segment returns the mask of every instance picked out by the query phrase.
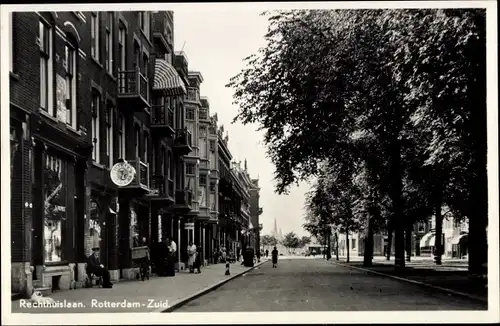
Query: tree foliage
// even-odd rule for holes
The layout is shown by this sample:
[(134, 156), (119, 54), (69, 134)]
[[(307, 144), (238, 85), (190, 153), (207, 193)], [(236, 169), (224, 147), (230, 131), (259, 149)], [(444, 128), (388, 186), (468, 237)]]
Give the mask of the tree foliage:
[(263, 235), (261, 238), (261, 244), (265, 247), (271, 246), (275, 246), (277, 244), (277, 240), (274, 236), (270, 235)]
[(298, 236), (293, 232), (286, 233), (282, 241), (282, 245), (286, 247), (289, 252), (294, 252), (295, 249), (299, 247), (300, 243), (300, 240)]
[(485, 10), (390, 10), (297, 10), (268, 13), (269, 27), (266, 37), (267, 45), (246, 59), (247, 67), (229, 81), (228, 86), (234, 88), (234, 100), (240, 109), (234, 120), (245, 124), (256, 123), (265, 131), (264, 142), (275, 168), (276, 191), (283, 194), (295, 182), (317, 176), (318, 182), (308, 198), (309, 206), (304, 227), (314, 235), (329, 234), (331, 224), (341, 233), (349, 229), (371, 230), (389, 227), (394, 229), (396, 237), (396, 265), (404, 266), (404, 228), (440, 209), (440, 205), (448, 205), (459, 218), (469, 218), (470, 236), (477, 247), (470, 249), (470, 270), (476, 271), (486, 260), (487, 191), (486, 186), (486, 119)]

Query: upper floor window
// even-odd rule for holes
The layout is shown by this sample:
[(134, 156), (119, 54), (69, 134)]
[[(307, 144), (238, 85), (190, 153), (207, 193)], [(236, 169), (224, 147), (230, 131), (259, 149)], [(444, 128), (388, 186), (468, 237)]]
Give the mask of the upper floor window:
[(65, 48), (65, 59), (66, 65), (65, 69), (66, 77), (66, 123), (74, 129), (76, 129), (77, 122), (76, 97), (76, 89), (77, 85), (76, 82), (77, 76), (76, 53), (75, 48), (67, 44)]
[(138, 126), (136, 126), (135, 129), (135, 156), (138, 158), (140, 158), (141, 155), (140, 150), (140, 131)]
[(113, 43), (114, 33), (114, 13), (112, 12), (108, 12), (107, 16), (106, 25), (106, 45), (105, 43), (106, 51), (106, 69), (109, 74), (113, 75), (113, 49), (114, 41)]
[(53, 69), (53, 47), (52, 29), (47, 23), (40, 21), (39, 24), (39, 36), (38, 40), (40, 49), (40, 108), (52, 115), (54, 115), (52, 101)]
[(92, 160), (99, 164), (100, 160), (100, 156), (99, 135), (99, 129), (100, 101), (100, 97), (98, 93), (93, 93), (92, 96), (91, 108), (92, 116), (91, 132), (92, 138), (93, 147), (92, 156)]
[(195, 120), (195, 112), (193, 108), (187, 108), (186, 111), (186, 119), (191, 120)]
[(100, 58), (99, 53), (99, 35), (100, 27), (99, 16), (99, 12), (92, 12), (91, 17), (91, 56), (98, 61), (99, 61)]
[(145, 131), (144, 134), (144, 156), (142, 161), (145, 163), (148, 163), (149, 149), (148, 146), (149, 139), (149, 135), (148, 132)]
[(216, 129), (212, 126), (210, 126), (209, 129), (209, 134), (211, 135), (215, 135), (216, 133)]
[(150, 12), (148, 11), (142, 11), (140, 12), (139, 13), (139, 21), (140, 27), (141, 29), (148, 39), (150, 38)]
[(186, 174), (189, 175), (195, 175), (195, 165), (192, 163), (186, 163)]
[(119, 158), (125, 159), (126, 157), (126, 144), (125, 115), (121, 114), (118, 120), (118, 144)]
[(216, 183), (212, 181), (210, 183), (210, 192), (215, 192), (216, 190)]
[(201, 108), (200, 110), (199, 117), (200, 119), (207, 120), (208, 118), (208, 109), (206, 108)]
[(175, 173), (174, 164), (174, 158), (171, 152), (169, 152), (168, 159), (168, 176), (170, 180), (174, 180)]
[(199, 182), (200, 186), (206, 186), (207, 182), (207, 175), (203, 174), (200, 174), (199, 178)]
[(215, 140), (210, 140), (209, 144), (209, 148), (211, 152), (215, 152)]
[(118, 70), (123, 71), (127, 70), (126, 69), (126, 30), (124, 26), (120, 24), (118, 34), (118, 48), (119, 62), (119, 66)]
[(143, 53), (143, 67), (142, 72), (144, 76), (144, 77), (148, 78), (150, 76), (148, 75), (149, 69), (149, 59), (146, 53)]
[(113, 127), (114, 112), (114, 108), (112, 104), (108, 102), (108, 105), (106, 115), (106, 139), (105, 137), (106, 145), (106, 152), (109, 159), (109, 166), (112, 167), (114, 163), (113, 157), (114, 155), (113, 141), (114, 143), (113, 135), (114, 125)]

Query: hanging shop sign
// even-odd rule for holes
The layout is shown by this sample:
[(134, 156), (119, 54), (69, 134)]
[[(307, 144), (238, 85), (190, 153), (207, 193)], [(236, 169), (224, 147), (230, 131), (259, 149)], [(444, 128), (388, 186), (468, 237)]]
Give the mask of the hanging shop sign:
[(136, 172), (135, 168), (127, 162), (125, 160), (124, 162), (116, 163), (112, 168), (110, 172), (110, 176), (113, 183), (118, 186), (123, 187), (129, 185), (133, 180), (135, 176)]

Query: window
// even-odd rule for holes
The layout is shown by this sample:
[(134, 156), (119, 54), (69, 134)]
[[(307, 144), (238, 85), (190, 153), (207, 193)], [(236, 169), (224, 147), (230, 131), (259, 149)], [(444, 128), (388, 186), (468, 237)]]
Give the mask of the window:
[(215, 152), (215, 140), (210, 140), (209, 144), (209, 148), (211, 152)]
[(9, 69), (10, 67), (10, 72), (14, 72), (14, 46), (15, 48), (13, 41), (14, 43), (13, 31), (14, 27), (13, 22), (13, 12), (10, 12), (9, 15), (9, 36), (10, 44), (11, 44), (9, 53), (10, 57), (9, 64), (10, 64)]
[(76, 116), (76, 76), (77, 72), (76, 65), (76, 53), (75, 48), (67, 44), (65, 48), (66, 76), (66, 123), (73, 128), (76, 129), (76, 123), (77, 125)]
[(52, 98), (52, 82), (53, 78), (52, 61), (52, 55), (53, 51), (52, 46), (52, 33), (51, 29), (47, 24), (43, 22), (39, 22), (39, 40), (38, 38), (40, 49), (40, 105), (41, 109), (42, 109), (52, 115), (53, 115)]
[(148, 159), (149, 153), (148, 154), (149, 147), (148, 149), (149, 136), (147, 132), (144, 132), (144, 156), (142, 161), (145, 163), (148, 163)]
[(161, 169), (162, 175), (167, 175), (168, 171), (167, 170), (167, 163), (168, 165), (167, 158), (167, 152), (165, 148), (166, 147), (162, 147), (162, 154)]
[(112, 105), (108, 104), (106, 115), (106, 152), (109, 159), (109, 166), (112, 167), (114, 163), (113, 156), (114, 156), (113, 147), (113, 115), (114, 109)]
[(136, 126), (135, 129), (135, 154), (136, 158), (140, 158), (140, 131), (138, 126)]
[(216, 135), (216, 131), (214, 127), (212, 126), (210, 127), (209, 128), (209, 134), (212, 135)]
[(139, 12), (139, 21), (140, 27), (143, 32), (148, 39), (150, 38), (150, 12), (146, 11), (142, 11), (144, 12)]
[(206, 186), (207, 184), (207, 175), (203, 174), (200, 174), (199, 180), (200, 186)]
[(99, 143), (99, 125), (100, 103), (100, 96), (97, 94), (93, 94), (92, 97), (91, 107), (92, 115), (92, 127), (91, 125), (92, 133), (92, 140), (93, 146), (92, 159), (98, 164), (100, 160)]
[(186, 174), (189, 175), (194, 175), (195, 173), (195, 167), (193, 163), (186, 163)]
[(216, 190), (216, 186), (215, 182), (211, 181), (210, 184), (210, 192), (215, 192)]
[(351, 249), (356, 249), (356, 239), (351, 239)]
[(208, 109), (206, 108), (201, 108), (200, 111), (199, 118), (205, 120), (209, 119), (208, 118)]
[(98, 61), (99, 61), (99, 33), (100, 29), (99, 18), (99, 12), (93, 12), (91, 15), (91, 56)]
[(143, 56), (143, 67), (142, 72), (144, 76), (144, 77), (148, 78), (149, 60), (148, 56), (144, 53)]
[(200, 155), (199, 153), (200, 158), (205, 159), (207, 158), (207, 139), (203, 137), (200, 137), (199, 139), (199, 143)]
[(118, 121), (118, 142), (119, 158), (124, 159), (126, 158), (126, 124), (125, 115), (121, 114)]
[[(119, 63), (118, 71), (125, 71), (126, 69), (126, 31), (124, 26), (120, 25), (119, 29), (118, 40)], [(125, 87), (125, 81), (123, 78), (119, 78), (119, 88), (122, 89)]]
[(134, 69), (140, 69), (141, 65), (140, 58), (141, 55), (140, 50), (140, 45), (136, 42), (134, 42)]
[(175, 171), (174, 168), (174, 158), (171, 152), (169, 152), (168, 171), (169, 174), (168, 175), (170, 180), (174, 180)]
[(193, 120), (195, 120), (195, 112), (193, 108), (187, 108), (186, 111), (186, 119)]
[(152, 167), (151, 165), (152, 174), (154, 177), (156, 170), (156, 163), (157, 165), (156, 158), (156, 151), (154, 145), (152, 148)]
[(108, 12), (107, 22), (106, 27), (106, 46), (105, 44), (106, 50), (106, 69), (109, 74), (113, 75), (113, 44), (114, 20), (114, 16), (113, 12)]
[(425, 224), (421, 222), (418, 222), (417, 227), (417, 231), (420, 232), (425, 232)]

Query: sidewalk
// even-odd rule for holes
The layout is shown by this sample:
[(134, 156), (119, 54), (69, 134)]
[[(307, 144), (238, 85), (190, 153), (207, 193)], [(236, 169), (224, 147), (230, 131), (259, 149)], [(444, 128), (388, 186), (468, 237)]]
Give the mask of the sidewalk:
[(430, 257), (412, 257), (413, 262), (405, 262), (406, 269), (397, 273), (394, 267), (394, 260), (387, 261), (384, 257), (374, 257), (373, 262), (373, 266), (367, 267), (363, 267), (363, 257), (354, 257), (354, 262), (351, 258), (348, 264), (344, 256), (337, 262), (333, 256), (331, 262), (372, 273), (397, 279), (425, 286), (470, 298), (476, 300), (487, 302), (488, 298), (487, 280), (481, 280), (473, 281), (469, 279), (468, 274), (467, 261), (455, 259), (443, 259), (442, 265), (435, 265)]
[[(65, 304), (65, 307), (49, 308), (36, 308), (20, 307), (21, 300), (12, 301), (12, 313), (98, 313), (121, 312), (159, 312), (203, 290), (251, 269), (243, 266), (239, 263), (230, 264), (230, 276), (225, 276), (225, 264), (217, 264), (204, 267), (201, 274), (191, 274), (185, 271), (176, 273), (176, 277), (162, 277), (152, 276), (148, 281), (128, 281), (115, 283), (112, 289), (96, 288), (98, 287), (54, 292), (50, 297), (60, 304)], [(129, 307), (109, 307), (109, 304), (126, 303)]]

